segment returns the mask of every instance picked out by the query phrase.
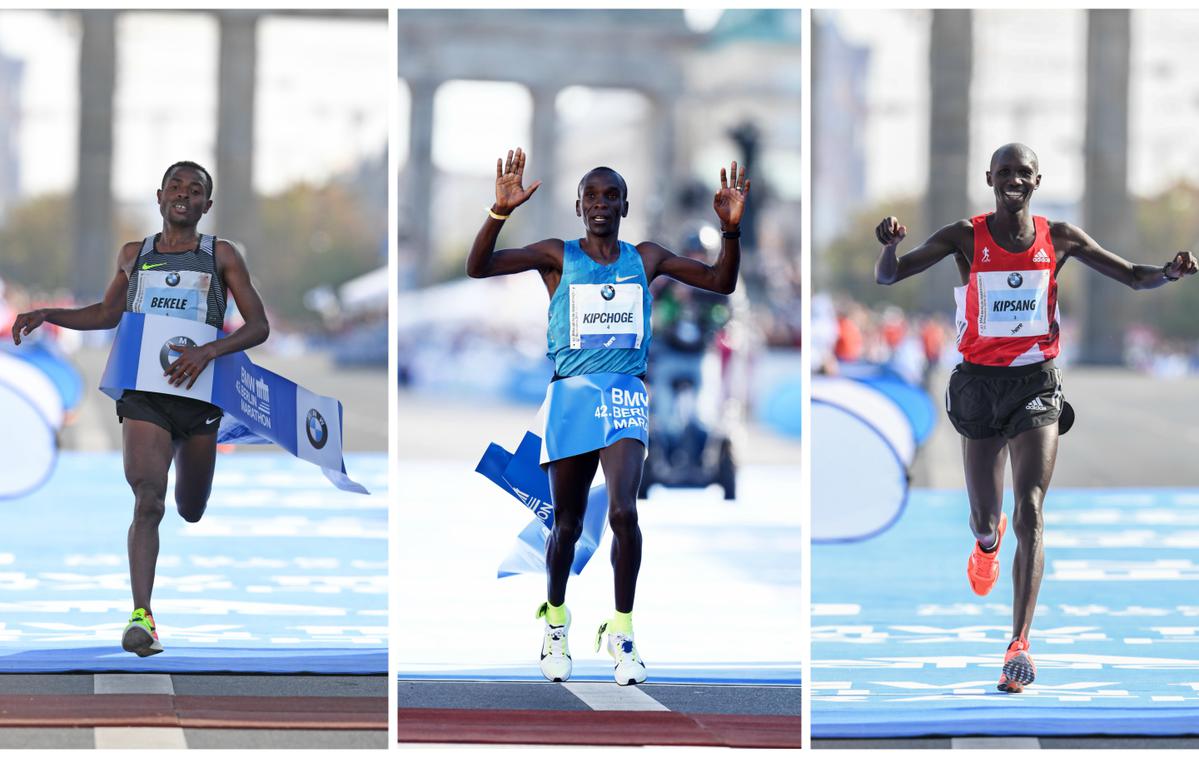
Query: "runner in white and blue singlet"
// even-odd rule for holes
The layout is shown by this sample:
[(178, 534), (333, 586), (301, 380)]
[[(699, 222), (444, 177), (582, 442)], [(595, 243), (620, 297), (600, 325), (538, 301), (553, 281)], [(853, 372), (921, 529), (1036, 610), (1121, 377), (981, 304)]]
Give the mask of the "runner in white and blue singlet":
[[(196, 226), (212, 206), (213, 181), (208, 171), (194, 162), (182, 161), (168, 167), (156, 196), (163, 222), (162, 232), (123, 246), (118, 256), (117, 271), (100, 302), (81, 308), (45, 308), (19, 314), (11, 330), (15, 344), (45, 322), (76, 330), (113, 329), (127, 310), (204, 322), (219, 329), (223, 324), (227, 294), (232, 294), (246, 323), (228, 335), (204, 345), (172, 344), (177, 357), (165, 372), (171, 384), (191, 388), (208, 365), (219, 356), (248, 349), (265, 341), (270, 330), (262, 300), (252, 283), (242, 255), (227, 241), (199, 233)], [(168, 474), (173, 461), (176, 470), (175, 499), (178, 512), (188, 522), (198, 522), (206, 509), (213, 479), (221, 408), (199, 400), (154, 392), (126, 391), (115, 407), (122, 426), (124, 474), (135, 496), (133, 519), (128, 534), (128, 553), (134, 610), (122, 635), (122, 648), (143, 657), (161, 652), (151, 605), (159, 543), (158, 526), (164, 516)]]
[(572, 672), (567, 637), (571, 617), (565, 605), (565, 591), (591, 485), (598, 467), (602, 465), (608, 490), (615, 592), (615, 614), (599, 628), (615, 661), (614, 676), (619, 685), (644, 682), (645, 668), (634, 646), (631, 614), (642, 550), (635, 503), (647, 444), (648, 396), (643, 382), (651, 333), (649, 284), (660, 274), (692, 286), (726, 294), (735, 289), (740, 262), (739, 227), (750, 183), (734, 161), (727, 175), (722, 167), (714, 207), (723, 231), (720, 255), (712, 266), (674, 254), (653, 242), (634, 245), (618, 240), (619, 225), (629, 208), (626, 181), (607, 166), (590, 170), (579, 183), (575, 212), (583, 221), (587, 236), (577, 240), (546, 239), (520, 248), (494, 250), (503, 221), (535, 192), (541, 182), (522, 185), (526, 155), (519, 148), (497, 161), (496, 198), (470, 251), (466, 268), (470, 277), (486, 277), (538, 270), (550, 294), (548, 352), (556, 367), (542, 411), (544, 418), (542, 464), (548, 467), (555, 521), (546, 545), (547, 599), (537, 612), (545, 621), (540, 667), (550, 681), (566, 681)]

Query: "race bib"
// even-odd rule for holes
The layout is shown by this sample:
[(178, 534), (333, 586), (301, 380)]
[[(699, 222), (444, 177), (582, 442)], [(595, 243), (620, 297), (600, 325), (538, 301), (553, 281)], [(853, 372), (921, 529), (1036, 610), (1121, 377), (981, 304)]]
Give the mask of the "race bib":
[(199, 322), (207, 322), (208, 295), (211, 284), (211, 274), (191, 271), (140, 270), (138, 278), (138, 284), (131, 310), (136, 312), (182, 318)]
[(570, 349), (640, 348), (643, 336), (643, 297), (641, 284), (631, 283), (627, 284), (595, 284), (569, 285), (570, 313)]
[(1049, 334), (1048, 297), (1051, 272), (1047, 269), (1005, 272), (977, 272), (978, 312), (978, 331), (981, 336), (992, 337), (1039, 336)]

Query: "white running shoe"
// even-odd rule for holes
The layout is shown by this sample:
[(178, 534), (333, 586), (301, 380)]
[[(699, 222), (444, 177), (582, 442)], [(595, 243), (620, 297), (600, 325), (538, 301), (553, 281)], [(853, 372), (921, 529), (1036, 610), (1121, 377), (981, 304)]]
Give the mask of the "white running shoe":
[[(553, 682), (564, 682), (568, 680), (572, 672), (572, 661), (568, 645), (568, 633), (571, 621), (570, 609), (567, 609), (565, 625), (555, 626), (546, 621), (540, 660), (540, 670), (546, 679)], [(548, 609), (548, 603), (543, 603), (538, 611), (537, 618), (545, 617)]]
[[(607, 650), (614, 660), (614, 678), (617, 684), (623, 686), (643, 683), (647, 678), (645, 665), (636, 651), (632, 635), (619, 632), (608, 633)], [(596, 651), (599, 649), (599, 640), (606, 631), (609, 623), (605, 622), (600, 628), (597, 637)]]

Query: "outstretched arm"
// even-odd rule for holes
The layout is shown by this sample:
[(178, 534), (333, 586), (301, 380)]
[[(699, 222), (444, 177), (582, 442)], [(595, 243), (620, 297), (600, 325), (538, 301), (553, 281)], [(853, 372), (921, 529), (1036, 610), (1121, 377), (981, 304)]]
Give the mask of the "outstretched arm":
[(1180, 251), (1164, 265), (1135, 264), (1102, 247), (1081, 229), (1071, 224), (1060, 222), (1053, 224), (1051, 231), (1059, 256), (1059, 268), (1069, 257), (1075, 257), (1094, 270), (1135, 290), (1153, 289), (1186, 276), (1195, 275), (1197, 268), (1196, 257), (1189, 251)]
[(646, 263), (647, 280), (651, 281), (659, 274), (668, 276), (690, 286), (722, 294), (731, 294), (736, 287), (740, 260), (740, 224), (750, 189), (750, 181), (746, 176), (744, 167), (738, 174), (737, 162), (733, 161), (727, 175), (723, 167), (720, 172), (721, 187), (715, 196), (713, 206), (720, 222), (722, 232), (721, 249), (715, 262), (711, 266), (689, 258), (678, 256), (656, 243), (644, 242), (637, 246)]
[(252, 282), (243, 255), (230, 243), (222, 240), (217, 243), (215, 250), (217, 269), (225, 283), (227, 290), (233, 297), (244, 320), (243, 325), (224, 337), (205, 344), (193, 347), (179, 344), (172, 345), (173, 349), (180, 353), (180, 357), (171, 364), (166, 373), (169, 382), (177, 386), (187, 381), (187, 389), (191, 388), (200, 374), (210, 362), (220, 356), (249, 349), (265, 341), (269, 335), (270, 329), (263, 302)]
[(509, 150), (506, 161), (497, 158), (496, 199), (473, 243), (466, 262), (466, 274), (474, 279), (516, 273), (535, 269), (543, 270), (561, 266), (561, 261), (554, 258), (552, 241), (547, 240), (525, 247), (495, 251), (495, 245), (500, 231), (506, 218), (518, 207), (530, 198), (541, 184), (539, 180), (534, 182), (526, 189), (523, 185), (523, 173), (526, 156), (518, 147), (514, 152)]
[(928, 269), (946, 257), (962, 253), (964, 239), (962, 235), (970, 231), (969, 221), (960, 221), (941, 228), (922, 244), (901, 257), (897, 257), (897, 246), (907, 235), (906, 226), (901, 225), (896, 217), (890, 215), (876, 227), (876, 237), (883, 247), (875, 267), (876, 283), (890, 285)]
[(79, 308), (44, 308), (18, 314), (12, 328), (12, 337), (15, 344), (21, 344), (22, 339), (44, 323), (48, 323), (75, 330), (92, 330), (113, 328), (118, 324), (124, 309), (129, 280), (129, 270), (136, 258), (140, 243), (133, 242), (125, 244), (118, 256), (118, 269), (100, 302)]

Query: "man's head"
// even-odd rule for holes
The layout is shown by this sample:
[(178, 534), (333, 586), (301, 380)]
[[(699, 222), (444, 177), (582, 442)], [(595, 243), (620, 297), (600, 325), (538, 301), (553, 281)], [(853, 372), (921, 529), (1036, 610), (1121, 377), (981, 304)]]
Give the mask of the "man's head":
[(987, 184), (994, 189), (998, 207), (1004, 207), (1010, 212), (1015, 212), (1028, 204), (1032, 193), (1040, 185), (1039, 161), (1032, 149), (1022, 143), (1008, 143), (998, 148), (992, 155), (989, 169), (986, 173)]
[(576, 202), (576, 214), (584, 220), (584, 224), (588, 231), (597, 236), (612, 236), (618, 233), (620, 219), (628, 215), (627, 184), (619, 173), (609, 167), (597, 167), (585, 174), (578, 184), (578, 198)]
[(211, 208), (212, 203), (213, 181), (209, 172), (197, 163), (190, 161), (182, 161), (172, 164), (164, 173), (161, 186), (157, 193), (160, 211), (167, 222), (183, 226), (193, 226), (197, 224), (201, 216)]

